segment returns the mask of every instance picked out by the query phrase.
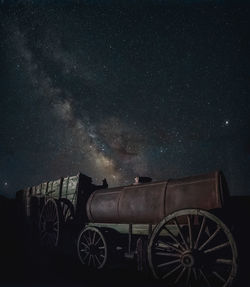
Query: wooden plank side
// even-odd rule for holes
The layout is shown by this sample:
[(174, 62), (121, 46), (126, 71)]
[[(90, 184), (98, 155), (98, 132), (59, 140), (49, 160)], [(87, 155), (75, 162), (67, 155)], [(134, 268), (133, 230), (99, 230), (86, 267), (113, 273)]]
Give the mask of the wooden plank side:
[(57, 199), (61, 198), (60, 197), (60, 189), (61, 179), (57, 179), (59, 180), (51, 181), (48, 183), (48, 189), (46, 193), (46, 196), (51, 197)]
[(35, 195), (40, 197), (41, 196), (41, 192), (42, 184), (38, 184), (40, 185), (35, 186)]
[(79, 178), (79, 175), (77, 175), (68, 178), (67, 189), (67, 193), (64, 197), (70, 201), (73, 205), (74, 206), (76, 206), (77, 194), (77, 190)]
[(28, 195), (33, 196), (37, 195), (36, 194), (36, 186), (34, 186), (30, 187), (30, 191), (29, 189), (30, 194)]
[(68, 190), (68, 194), (71, 194), (76, 192), (76, 190), (78, 182), (79, 176), (77, 175), (78, 176), (73, 176), (69, 178)]
[(47, 182), (45, 182), (41, 184), (41, 195), (44, 196), (45, 196), (47, 189)]
[(62, 190), (61, 197), (63, 198), (67, 198), (68, 191), (69, 179), (71, 177), (67, 177), (63, 178), (62, 186)]

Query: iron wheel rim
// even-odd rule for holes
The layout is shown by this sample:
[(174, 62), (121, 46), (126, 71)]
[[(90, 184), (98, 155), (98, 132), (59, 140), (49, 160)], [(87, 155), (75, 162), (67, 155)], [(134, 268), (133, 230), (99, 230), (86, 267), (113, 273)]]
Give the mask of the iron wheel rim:
[[(149, 265), (154, 277), (168, 281), (173, 280), (169, 283), (177, 287), (180, 283), (184, 286), (194, 286), (199, 283), (203, 282), (203, 285), (198, 286), (216, 287), (218, 286), (223, 287), (230, 286), (237, 273), (237, 250), (235, 242), (231, 233), (227, 226), (216, 216), (204, 210), (192, 209), (186, 209), (177, 211), (169, 215), (160, 222), (155, 228), (151, 236), (148, 247), (148, 259)], [(182, 232), (182, 227), (177, 220), (186, 217), (187, 224), (185, 225), (186, 233)], [(173, 234), (170, 229), (170, 223), (172, 223), (177, 231), (177, 235)], [(195, 217), (198, 221), (197, 228), (195, 231)], [(164, 238), (163, 233), (165, 232), (165, 238), (162, 244), (160, 238)], [(227, 250), (227, 256), (220, 258), (222, 255), (225, 256), (225, 250)], [(182, 282), (184, 277), (186, 277), (186, 283)], [(220, 242), (218, 239), (225, 240), (225, 242)], [(203, 270), (207, 267), (209, 271)], [(223, 275), (218, 273), (223, 271)]]
[(78, 256), (82, 264), (95, 269), (101, 269), (105, 266), (107, 259), (107, 246), (106, 241), (103, 235), (100, 230), (94, 227), (87, 227), (82, 230), (79, 236), (77, 246)]

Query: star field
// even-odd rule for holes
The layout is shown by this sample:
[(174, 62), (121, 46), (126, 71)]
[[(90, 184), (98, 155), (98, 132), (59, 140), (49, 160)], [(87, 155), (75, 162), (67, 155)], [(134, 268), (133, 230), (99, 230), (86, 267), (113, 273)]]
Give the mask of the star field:
[(18, 189), (63, 176), (72, 175), (80, 171), (92, 177), (94, 182), (99, 183), (105, 176), (110, 186), (130, 184), (136, 175), (149, 176), (156, 180), (186, 176), (221, 169), (225, 174), (232, 194), (249, 194), (250, 152), (249, 122), (250, 94), (249, 80), (250, 64), (249, 26), (250, 6), (243, 1), (179, 1), (178, 5), (173, 1), (147, 1), (143, 4), (138, 1), (127, 2), (123, 1), (45, 1), (42, 5), (37, 1), (2, 1), (0, 5), (0, 85), (1, 89), (0, 104), (0, 192), (11, 197)]

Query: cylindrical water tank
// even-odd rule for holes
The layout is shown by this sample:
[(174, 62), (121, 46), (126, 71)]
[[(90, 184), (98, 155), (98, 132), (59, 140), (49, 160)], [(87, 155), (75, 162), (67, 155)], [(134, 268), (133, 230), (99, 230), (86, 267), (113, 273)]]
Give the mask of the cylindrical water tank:
[(87, 213), (90, 222), (107, 223), (127, 223), (142, 224), (144, 223), (153, 224), (157, 223), (167, 215), (176, 210), (187, 208), (199, 208), (209, 210), (222, 207), (224, 199), (223, 198), (226, 193), (225, 189), (224, 178), (221, 172), (215, 172), (207, 174), (158, 182), (154, 182), (129, 186), (98, 190), (91, 194), (86, 205)]

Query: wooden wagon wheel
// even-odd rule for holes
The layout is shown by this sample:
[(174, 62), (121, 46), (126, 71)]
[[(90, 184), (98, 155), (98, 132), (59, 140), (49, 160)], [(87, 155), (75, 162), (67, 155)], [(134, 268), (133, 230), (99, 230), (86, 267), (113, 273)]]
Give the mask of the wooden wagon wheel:
[(237, 248), (233, 237), (230, 231), (222, 221), (214, 215), (204, 210), (190, 209), (177, 211), (164, 218), (156, 227), (151, 236), (148, 247), (148, 259), (150, 268), (156, 278), (161, 279), (165, 279), (169, 285), (176, 286), (183, 286), (192, 287), (190, 286), (223, 287), (230, 286), (236, 275), (237, 269)]
[(72, 203), (67, 199), (66, 198), (62, 198), (59, 200), (60, 208), (61, 212), (63, 221), (64, 223), (68, 223), (70, 221), (74, 219), (74, 207)]
[(107, 245), (104, 237), (100, 230), (95, 227), (85, 227), (81, 232), (78, 239), (77, 248), (79, 258), (83, 264), (96, 269), (101, 269), (104, 267), (107, 260)]
[(39, 225), (40, 235), (40, 241), (43, 246), (51, 248), (56, 247), (58, 246), (60, 231), (61, 233), (62, 219), (61, 212), (59, 203), (55, 199), (51, 198), (46, 201), (46, 202), (42, 209), (40, 217)]

